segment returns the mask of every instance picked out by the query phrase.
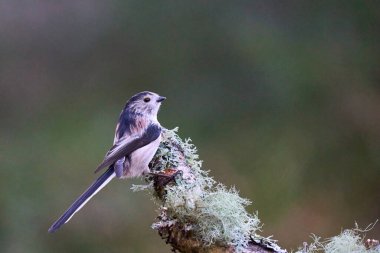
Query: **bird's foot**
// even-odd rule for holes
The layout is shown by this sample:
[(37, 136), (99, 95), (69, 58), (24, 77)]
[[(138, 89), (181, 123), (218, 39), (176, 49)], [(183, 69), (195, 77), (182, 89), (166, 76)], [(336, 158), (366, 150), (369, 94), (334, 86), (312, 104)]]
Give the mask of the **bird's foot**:
[(164, 187), (170, 183), (174, 182), (175, 184), (177, 176), (182, 175), (183, 172), (181, 170), (171, 169), (173, 168), (168, 168), (158, 172), (151, 172), (147, 174), (152, 178), (154, 184), (154, 188), (155, 188), (157, 193), (162, 193), (164, 189)]

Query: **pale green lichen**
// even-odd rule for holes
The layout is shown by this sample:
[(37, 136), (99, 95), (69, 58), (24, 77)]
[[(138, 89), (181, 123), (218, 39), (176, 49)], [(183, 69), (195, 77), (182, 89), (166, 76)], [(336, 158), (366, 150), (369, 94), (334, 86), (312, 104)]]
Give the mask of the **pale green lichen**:
[(314, 236), (313, 238), (314, 242), (309, 245), (299, 249), (296, 253), (318, 253), (322, 252), (327, 253), (380, 253), (380, 247), (378, 246), (373, 248), (367, 249), (364, 243), (365, 232), (368, 232), (373, 225), (368, 226), (365, 230), (359, 228), (357, 224), (354, 229), (345, 229), (342, 233), (338, 235), (321, 242), (319, 237)]
[(256, 214), (249, 214), (244, 208), (251, 203), (247, 199), (241, 198), (234, 189), (227, 190), (224, 186), (220, 184), (208, 190), (193, 187), (187, 190), (185, 186), (174, 186), (169, 188), (164, 205), (168, 210), (172, 217), (184, 223), (191, 225), (196, 233), (206, 246), (216, 243), (224, 243), (241, 248), (247, 246), (250, 236), (254, 234), (260, 227), (260, 222)]
[[(151, 169), (153, 173), (160, 173), (172, 167), (181, 171), (180, 177), (175, 177), (175, 184), (168, 184), (165, 188), (164, 198), (154, 192), (152, 177), (147, 177), (149, 185), (136, 185), (132, 187), (134, 191), (145, 190), (150, 190), (157, 199), (161, 209), (161, 219), (152, 226), (154, 228), (169, 227), (179, 224), (187, 231), (192, 231), (194, 235), (205, 245), (219, 244), (233, 246), (236, 252), (243, 252), (250, 241), (265, 245), (279, 252), (286, 252), (278, 247), (273, 239), (261, 237), (255, 233), (261, 228), (257, 214), (250, 214), (245, 209), (247, 205), (252, 203), (248, 200), (240, 197), (235, 189), (228, 189), (222, 184), (218, 183), (208, 175), (208, 171), (202, 170), (202, 162), (199, 158), (196, 147), (192, 144), (190, 138), (183, 141), (177, 134), (178, 128), (171, 130), (164, 129), (162, 135), (162, 141), (152, 162)], [(312, 236), (313, 242), (302, 247), (295, 253), (380, 253), (380, 245), (367, 250), (364, 241), (364, 233), (368, 231), (370, 227), (363, 230), (357, 228), (345, 230), (339, 235), (321, 242), (321, 237)]]
[[(196, 147), (192, 144), (190, 138), (183, 141), (176, 133), (178, 128), (171, 130), (164, 129), (160, 146), (153, 160), (155, 165), (151, 168), (153, 172), (159, 172), (167, 168), (177, 168), (182, 166), (183, 170), (182, 180), (176, 180), (176, 184), (169, 185), (165, 188), (166, 194), (161, 204), (160, 210), (166, 210), (167, 219), (176, 222), (180, 222), (185, 227), (193, 231), (195, 236), (206, 245), (217, 244), (234, 246), (237, 252), (242, 252), (256, 231), (260, 229), (260, 222), (256, 214), (250, 214), (245, 209), (247, 205), (252, 203), (248, 200), (240, 197), (235, 189), (227, 189), (224, 185), (217, 183), (214, 179), (209, 176), (207, 171), (202, 170), (202, 162), (199, 158)], [(141, 189), (135, 185), (135, 189)], [(154, 227), (159, 226), (155, 223)]]
[(143, 185), (138, 185), (132, 184), (131, 190), (134, 192), (149, 190), (152, 190), (153, 188), (153, 182), (149, 182), (149, 184)]
[(249, 200), (239, 197), (235, 189), (228, 190), (223, 186), (219, 185), (216, 190), (203, 197), (204, 208), (200, 208), (198, 229), (203, 238), (206, 242), (213, 243), (218, 241), (231, 242), (231, 244), (240, 247), (246, 247), (248, 242), (247, 238), (260, 228), (260, 222), (256, 214), (253, 215), (248, 213), (244, 208), (251, 203)]
[(330, 253), (358, 253), (365, 252), (367, 251), (362, 241), (362, 238), (353, 230), (344, 230), (340, 235), (330, 238), (327, 243), (323, 246), (325, 252)]

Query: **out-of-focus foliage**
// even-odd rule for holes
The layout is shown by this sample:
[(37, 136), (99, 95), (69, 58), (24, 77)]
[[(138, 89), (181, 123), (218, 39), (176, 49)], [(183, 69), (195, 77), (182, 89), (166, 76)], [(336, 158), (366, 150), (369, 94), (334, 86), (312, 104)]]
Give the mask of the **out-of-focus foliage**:
[[(129, 1), (17, 1), (5, 0), (0, 2), (0, 156), (1, 162), (0, 193), (0, 252), (169, 252), (169, 247), (149, 228), (155, 216), (154, 207), (146, 194), (133, 192), (128, 188), (139, 181), (114, 181), (56, 234), (47, 234), (48, 227), (87, 186), (95, 177), (92, 172), (112, 143), (114, 127), (120, 110), (130, 96), (141, 90), (152, 90), (168, 97), (161, 109), (158, 120), (168, 128), (180, 125), (182, 137), (190, 136), (198, 148), (206, 169), (211, 169), (211, 176), (229, 186), (235, 184), (242, 197), (252, 199), (264, 225), (264, 235), (274, 235), (284, 247), (295, 248), (312, 233), (330, 238), (340, 227), (349, 227), (355, 219), (360, 224), (367, 224), (379, 218), (380, 163), (380, 1), (374, 1)], [(380, 229), (377, 225), (367, 237), (380, 238)]]

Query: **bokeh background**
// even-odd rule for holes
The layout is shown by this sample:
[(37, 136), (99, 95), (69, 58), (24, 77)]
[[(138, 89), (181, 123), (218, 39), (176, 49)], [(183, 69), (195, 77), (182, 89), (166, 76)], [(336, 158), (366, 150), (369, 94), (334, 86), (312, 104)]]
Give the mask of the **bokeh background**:
[[(120, 110), (131, 95), (142, 90), (152, 90), (168, 97), (161, 109), (158, 120), (169, 129), (179, 125), (181, 137), (191, 137), (198, 148), (205, 169), (211, 170), (211, 176), (229, 186), (236, 186), (242, 196), (252, 200), (251, 212), (257, 210), (264, 225), (262, 235), (273, 235), (286, 249), (295, 249), (313, 233), (325, 237), (336, 235), (344, 228), (352, 228), (355, 222), (364, 227), (380, 217), (380, 1), (100, 1), (24, 1), (2, 0), (0, 4), (0, 157), (1, 161), (0, 194), (0, 252), (171, 252), (169, 248), (150, 227), (156, 216), (154, 204), (146, 193), (133, 193), (129, 188), (142, 180), (115, 181), (99, 194), (61, 230), (54, 234), (47, 234), (48, 227), (95, 178), (93, 171), (112, 143), (114, 129)], [(366, 237), (380, 239), (379, 224)]]

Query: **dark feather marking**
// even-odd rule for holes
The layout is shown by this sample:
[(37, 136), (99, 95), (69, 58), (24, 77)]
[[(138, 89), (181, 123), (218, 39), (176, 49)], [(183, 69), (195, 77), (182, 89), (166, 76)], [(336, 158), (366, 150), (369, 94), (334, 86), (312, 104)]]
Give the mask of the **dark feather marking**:
[(143, 117), (143, 115), (132, 110), (130, 109), (134, 106), (132, 106), (136, 101), (141, 100), (146, 96), (148, 95), (152, 95), (152, 93), (151, 92), (143, 91), (131, 97), (127, 102), (123, 110), (120, 115), (119, 120), (119, 126), (117, 130), (117, 134), (118, 138), (120, 138), (125, 134), (123, 133), (131, 134), (131, 133), (130, 129), (136, 125), (136, 118), (139, 117)]
[(134, 151), (144, 146), (145, 146), (158, 138), (161, 133), (161, 129), (160, 125), (150, 124), (142, 135), (133, 139), (128, 143), (120, 148), (111, 155), (106, 157), (103, 162), (99, 165), (95, 171), (95, 173), (99, 171), (103, 168), (112, 164), (123, 157), (129, 155)]
[(131, 128), (136, 125), (136, 118), (143, 115), (137, 113), (131, 112), (127, 110), (123, 110), (123, 111), (120, 116), (119, 121), (119, 126), (117, 130), (117, 137), (120, 138), (126, 133), (129, 135), (131, 134)]
[(57, 221), (55, 221), (48, 231), (50, 233), (54, 232), (62, 226), (88, 198), (106, 181), (114, 172), (112, 165), (108, 170), (101, 175), (79, 198), (73, 203)]

